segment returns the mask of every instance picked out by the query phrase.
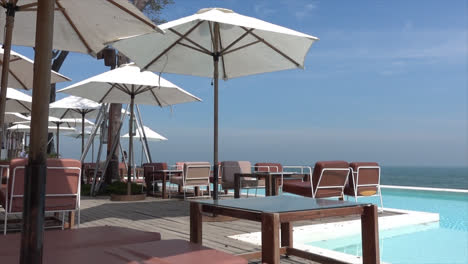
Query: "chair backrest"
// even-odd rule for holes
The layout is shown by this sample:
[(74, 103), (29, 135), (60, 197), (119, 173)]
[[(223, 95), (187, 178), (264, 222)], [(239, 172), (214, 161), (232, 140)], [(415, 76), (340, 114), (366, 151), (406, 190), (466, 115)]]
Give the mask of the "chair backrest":
[(175, 169), (178, 170), (183, 170), (184, 168), (184, 163), (186, 162), (176, 162), (175, 165)]
[(184, 170), (183, 168), (184, 174), (184, 185), (187, 186), (195, 186), (208, 185), (210, 184), (209, 179), (210, 175), (211, 165), (209, 162), (184, 162)]
[(347, 182), (349, 171), (349, 166), (348, 162), (344, 161), (320, 161), (315, 164), (314, 170), (312, 176), (313, 189), (315, 194), (315, 198), (330, 197), (337, 197), (343, 195), (343, 191), (345, 186)]
[[(70, 159), (47, 159), (47, 166), (46, 192), (45, 205), (45, 211), (67, 211), (77, 209), (79, 200), (81, 167), (81, 161)], [(28, 159), (14, 159), (10, 161), (10, 174), (11, 176), (8, 182), (8, 192), (7, 196), (8, 204), (7, 212), (22, 212), (24, 189), (25, 167), (28, 163)]]
[(268, 163), (262, 162), (260, 163), (255, 163), (254, 168), (255, 171), (264, 172), (282, 172), (283, 170), (283, 168), (281, 164), (279, 163)]
[(251, 163), (248, 161), (224, 161), (222, 162), (221, 163), (221, 167), (222, 183), (223, 187), (228, 186), (233, 187), (234, 185), (234, 174), (239, 173), (251, 173)]
[(156, 171), (161, 170), (167, 170), (168, 168), (168, 167), (167, 163), (163, 162), (158, 162), (156, 163), (144, 163), (143, 165), (144, 173), (144, 177), (150, 177), (153, 176), (149, 173)]
[[(374, 195), (377, 191), (377, 187), (380, 183), (380, 165), (376, 162), (353, 162), (349, 164), (353, 173), (352, 177), (349, 177), (349, 182), (347, 186), (347, 193), (351, 193), (353, 195), (365, 196)], [(353, 191), (356, 190), (357, 192)]]

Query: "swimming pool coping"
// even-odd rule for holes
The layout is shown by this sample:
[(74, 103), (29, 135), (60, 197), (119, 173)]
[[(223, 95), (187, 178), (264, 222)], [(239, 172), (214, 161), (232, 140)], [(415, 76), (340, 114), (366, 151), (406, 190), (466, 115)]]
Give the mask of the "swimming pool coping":
[(443, 192), (462, 193), (468, 193), (468, 190), (462, 189), (439, 188), (427, 187), (420, 187), (408, 186), (388, 185), (381, 185), (381, 188), (392, 189), (414, 190), (421, 191), (426, 191)]

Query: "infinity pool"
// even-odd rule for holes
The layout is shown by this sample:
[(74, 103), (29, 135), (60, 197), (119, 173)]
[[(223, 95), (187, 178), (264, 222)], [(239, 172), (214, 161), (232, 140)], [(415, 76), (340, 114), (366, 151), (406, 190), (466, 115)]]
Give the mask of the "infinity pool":
[[(468, 263), (468, 193), (463, 193), (428, 191), (393, 189), (382, 188), (384, 208), (391, 208), (439, 213), (440, 217), (440, 223), (410, 226), (380, 231), (380, 252), (382, 260), (389, 263), (442, 264)], [(354, 255), (360, 256), (362, 252), (360, 235), (356, 235), (323, 241), (312, 242), (306, 244)], [(359, 199), (359, 201), (378, 202), (376, 197)]]

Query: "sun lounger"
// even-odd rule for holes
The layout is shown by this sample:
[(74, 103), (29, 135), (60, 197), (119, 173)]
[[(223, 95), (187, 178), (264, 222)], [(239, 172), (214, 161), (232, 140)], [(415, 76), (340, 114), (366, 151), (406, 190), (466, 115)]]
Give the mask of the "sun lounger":
[[(78, 226), (79, 224), (80, 178), (81, 174), (81, 161), (70, 159), (47, 159), (47, 166), (46, 194), (45, 201), (45, 212), (49, 212), (62, 213), (62, 229), (64, 222), (64, 216), (66, 212), (78, 211)], [(0, 189), (0, 203), (4, 210), (4, 235), (7, 231), (7, 227), (8, 215), (16, 214), (21, 216), (23, 207), (25, 167), (27, 164), (27, 159), (14, 159), (10, 161), (9, 170), (10, 177), (8, 179), (5, 188)]]
[[(62, 231), (45, 231), (44, 236), (44, 251), (43, 263), (54, 264), (79, 264), (83, 263), (94, 264), (110, 263), (115, 264), (138, 264), (142, 263), (153, 264), (179, 264), (183, 263), (204, 264), (246, 264), (247, 260), (233, 255), (182, 240), (160, 240), (160, 233), (146, 232), (120, 227), (94, 227)], [(19, 249), (20, 233), (0, 237), (0, 264), (19, 263)]]
[(320, 161), (315, 164), (311, 179), (307, 181), (299, 180), (288, 180), (283, 183), (283, 191), (303, 196), (316, 198), (335, 197), (343, 197), (344, 189), (348, 179), (348, 175), (350, 170), (348, 162), (344, 161)]
[(380, 167), (378, 163), (374, 162), (350, 162), (351, 174), (353, 175), (349, 177), (348, 183), (344, 191), (345, 194), (349, 196), (353, 196), (357, 202), (358, 197), (367, 196), (379, 196), (380, 198), (381, 207), (383, 210), (383, 204), (381, 192), (380, 187)]

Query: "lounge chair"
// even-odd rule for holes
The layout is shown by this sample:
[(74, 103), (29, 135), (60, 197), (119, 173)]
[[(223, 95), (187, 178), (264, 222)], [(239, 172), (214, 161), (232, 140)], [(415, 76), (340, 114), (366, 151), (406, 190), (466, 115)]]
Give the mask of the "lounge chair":
[(383, 210), (383, 203), (380, 186), (380, 174), (381, 170), (379, 164), (375, 162), (351, 162), (350, 165), (351, 173), (352, 177), (349, 177), (349, 181), (344, 191), (344, 194), (354, 197), (356, 202), (357, 202), (358, 197), (369, 196), (379, 196), (382, 210)]
[[(250, 161), (223, 161), (220, 166), (222, 181), (222, 188), (225, 190), (234, 189), (234, 175), (237, 173), (252, 173), (252, 167)], [(255, 189), (255, 197), (257, 194), (257, 188), (266, 186), (264, 180), (259, 180), (254, 177), (242, 177), (240, 183), (242, 184), (240, 185), (242, 189)]]
[(209, 186), (210, 184), (210, 176), (211, 164), (208, 162), (183, 162), (183, 172), (181, 176), (170, 176), (170, 183), (176, 184), (183, 189), (184, 195), (184, 200), (186, 197), (186, 187), (196, 187), (207, 186), (209, 195), (211, 194)]
[(167, 174), (164, 172), (154, 172), (156, 171), (165, 170), (169, 169), (167, 163), (163, 162), (158, 162), (160, 163), (144, 163), (143, 166), (144, 173), (144, 178), (147, 188), (146, 190), (148, 195), (151, 194), (150, 189), (151, 191), (150, 186), (152, 186), (152, 191), (154, 194), (155, 190), (155, 185), (156, 185), (158, 181), (162, 181), (163, 177), (167, 177)]
[[(81, 161), (70, 159), (47, 159), (47, 175), (45, 201), (45, 212), (62, 213), (62, 228), (63, 230), (65, 213), (78, 211), (78, 227), (80, 216), (80, 191)], [(14, 159), (10, 161), (9, 170), (10, 177), (8, 178), (5, 188), (0, 189), (0, 203), (4, 209), (4, 235), (7, 231), (8, 215), (21, 215), (23, 210), (24, 183), (25, 171), (25, 167), (28, 163), (28, 159)]]
[[(311, 177), (312, 175), (312, 170), (310, 166), (283, 166), (279, 163), (278, 163), (259, 162), (254, 165), (254, 169), (255, 171), (264, 172), (275, 172), (279, 173), (286, 172), (297, 172), (292, 179), (296, 179), (299, 177)], [(284, 175), (282, 173), (280, 184), (277, 186), (282, 188), (284, 179)]]
[(345, 186), (347, 182), (350, 170), (348, 162), (344, 161), (320, 161), (315, 164), (311, 179), (305, 180), (288, 180), (283, 183), (283, 192), (287, 192), (308, 197), (317, 198), (334, 197), (338, 197), (342, 198)]

